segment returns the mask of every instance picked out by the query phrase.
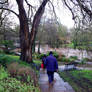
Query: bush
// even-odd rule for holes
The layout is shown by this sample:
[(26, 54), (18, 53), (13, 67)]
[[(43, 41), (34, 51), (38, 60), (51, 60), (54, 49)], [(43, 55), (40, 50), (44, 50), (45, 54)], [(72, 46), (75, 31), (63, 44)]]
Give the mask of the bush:
[(90, 61), (90, 59), (88, 58), (83, 58), (83, 61), (88, 62), (86, 61)]
[(70, 58), (62, 57), (61, 60), (61, 62), (70, 63), (70, 62), (74, 62), (76, 60), (72, 58)]
[(57, 52), (53, 52), (53, 54), (58, 60), (59, 54)]
[(84, 64), (88, 61), (90, 60), (88, 58), (84, 58), (81, 60), (81, 64)]
[(8, 63), (9, 64), (13, 62), (19, 61), (19, 56), (9, 55), (4, 54), (0, 54), (0, 64), (1, 64), (6, 67)]
[[(30, 66), (24, 66), (18, 63), (19, 62), (14, 62), (10, 64), (7, 66), (7, 69), (9, 72), (13, 77), (20, 76), (21, 76), (21, 80), (24, 81), (28, 82), (27, 81), (27, 77), (31, 75), (31, 79), (35, 80), (34, 81), (34, 85), (36, 85), (38, 81), (37, 78), (36, 74), (33, 69), (32, 70)], [(31, 81), (31, 80), (30, 79), (30, 81)]]
[(0, 48), (0, 53), (4, 53), (5, 52), (1, 49)]
[[(51, 52), (53, 52), (53, 56), (57, 58), (58, 60), (59, 54), (57, 52), (53, 51)], [(49, 56), (49, 52), (47, 52), (46, 55)]]
[(69, 59), (65, 57), (62, 57), (61, 60), (63, 62), (69, 62)]
[(8, 63), (9, 65), (12, 61), (13, 62), (17, 60), (15, 59), (10, 56), (4, 54), (0, 54), (0, 64), (1, 64), (6, 67)]
[(33, 53), (32, 55), (33, 59), (38, 59), (39, 58), (39, 54), (37, 53)]
[[(0, 62), (1, 64), (4, 63), (6, 65), (7, 65), (7, 71), (5, 71), (6, 67), (5, 70), (2, 66), (0, 69), (0, 80), (1, 78), (0, 83), (0, 92), (40, 92), (38, 85), (38, 79), (36, 74), (34, 70), (32, 69), (30, 65), (25, 62), (21, 61), (23, 62), (14, 62), (20, 59), (18, 58), (20, 57), (11, 55), (0, 54), (0, 59), (2, 62)], [(8, 65), (8, 62), (12, 62), (13, 63), (9, 63)]]
[(9, 77), (9, 73), (2, 67), (0, 67), (0, 92), (40, 92), (39, 87), (36, 87), (34, 86), (32, 81), (30, 83), (30, 80), (32, 80), (29, 75), (28, 77), (27, 75), (27, 83), (23, 82), (25, 81), (18, 80), (15, 78)]
[(62, 55), (62, 57), (65, 57), (65, 55)]
[(44, 55), (45, 54), (40, 54), (36, 57), (39, 59), (43, 59), (42, 58)]
[(7, 78), (9, 75), (7, 71), (5, 71), (4, 67), (0, 66), (0, 80)]
[(76, 56), (70, 56), (70, 58), (73, 58), (71, 59), (77, 60), (79, 58)]

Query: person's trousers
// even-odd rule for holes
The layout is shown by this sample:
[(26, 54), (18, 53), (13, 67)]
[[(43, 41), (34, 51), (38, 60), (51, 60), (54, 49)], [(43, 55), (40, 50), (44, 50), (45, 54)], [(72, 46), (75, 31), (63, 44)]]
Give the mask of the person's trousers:
[(47, 71), (48, 79), (49, 79), (49, 83), (51, 83), (54, 79), (54, 72), (50, 71)]

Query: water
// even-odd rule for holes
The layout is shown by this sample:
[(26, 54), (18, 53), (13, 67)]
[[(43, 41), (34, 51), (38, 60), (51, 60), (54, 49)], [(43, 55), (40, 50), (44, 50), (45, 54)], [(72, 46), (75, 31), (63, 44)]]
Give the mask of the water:
[[(90, 51), (87, 52), (86, 50), (81, 50), (68, 48), (57, 48), (59, 49), (55, 48), (56, 49), (51, 48), (47, 45), (43, 46), (41, 46), (40, 52), (43, 53), (45, 53), (49, 51), (56, 51), (60, 54), (62, 54), (66, 56), (67, 57), (73, 56), (77, 56), (79, 58), (77, 59), (87, 58), (92, 59), (92, 52)], [(37, 48), (38, 48), (36, 45), (36, 50), (37, 52)]]

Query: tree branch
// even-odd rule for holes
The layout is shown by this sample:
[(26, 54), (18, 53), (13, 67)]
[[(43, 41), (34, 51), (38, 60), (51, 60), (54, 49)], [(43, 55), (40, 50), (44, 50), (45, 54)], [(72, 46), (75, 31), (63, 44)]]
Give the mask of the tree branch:
[(14, 11), (7, 8), (0, 7), (0, 9), (6, 10), (11, 12), (17, 16), (19, 19), (19, 15), (15, 12)]
[(6, 2), (0, 2), (0, 4), (4, 4), (8, 3), (8, 0), (4, 1)]
[(73, 17), (72, 19), (75, 19), (76, 18), (72, 10), (67, 3), (66, 0), (64, 0), (65, 5), (66, 5), (71, 12)]
[(43, 0), (42, 4), (41, 4), (36, 13), (34, 17), (31, 31), (30, 40), (30, 42), (32, 45), (37, 32), (38, 26), (40, 22), (42, 16), (44, 12), (45, 8), (46, 5), (49, 0)]
[(92, 17), (92, 12), (88, 7), (83, 5), (80, 0), (76, 0), (78, 3), (80, 8), (86, 12), (90, 17), (91, 20)]
[(52, 6), (55, 17), (57, 18), (57, 17), (54, 6), (51, 1), (49, 1)]

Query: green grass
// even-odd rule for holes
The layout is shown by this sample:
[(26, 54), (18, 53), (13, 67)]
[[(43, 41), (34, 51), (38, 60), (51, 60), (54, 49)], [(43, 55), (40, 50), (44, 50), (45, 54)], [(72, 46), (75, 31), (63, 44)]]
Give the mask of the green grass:
[(91, 81), (92, 81), (92, 70), (82, 70), (80, 71), (70, 71), (70, 72), (74, 77), (78, 78), (82, 77), (80, 78), (85, 78)]
[[(77, 71), (79, 70), (72, 70), (74, 71), (60, 72), (59, 72), (61, 77), (66, 81), (69, 82), (69, 83), (73, 88), (75, 91), (76, 92), (92, 92), (92, 70), (83, 70)], [(71, 78), (71, 76), (72, 76), (72, 77)]]

